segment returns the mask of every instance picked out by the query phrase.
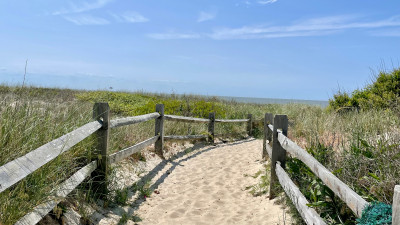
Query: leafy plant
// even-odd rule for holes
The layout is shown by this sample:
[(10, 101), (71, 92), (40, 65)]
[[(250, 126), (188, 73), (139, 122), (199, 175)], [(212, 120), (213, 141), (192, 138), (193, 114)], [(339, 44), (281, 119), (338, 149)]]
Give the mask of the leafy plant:
[(371, 84), (360, 90), (358, 89), (352, 92), (351, 96), (344, 92), (339, 91), (338, 93), (333, 96), (333, 99), (329, 100), (329, 108), (336, 110), (349, 108), (364, 109), (391, 109), (398, 108), (398, 103), (400, 99), (400, 69), (395, 69), (390, 72), (381, 72), (375, 77), (375, 81)]
[(114, 199), (116, 204), (122, 205), (126, 205), (127, 199), (128, 201), (128, 195), (129, 191), (128, 189), (124, 189), (122, 190), (116, 190), (115, 193), (115, 197)]
[[(310, 203), (308, 206), (315, 208), (322, 218), (323, 218), (330, 224), (354, 224), (354, 216), (344, 203), (326, 186), (324, 184), (304, 163), (297, 159), (289, 157), (286, 163), (287, 171), (293, 181), (300, 189), (304, 196), (308, 199)], [(321, 163), (325, 163), (329, 160), (332, 153), (332, 149), (325, 147), (322, 143), (317, 143), (307, 149), (308, 152)]]

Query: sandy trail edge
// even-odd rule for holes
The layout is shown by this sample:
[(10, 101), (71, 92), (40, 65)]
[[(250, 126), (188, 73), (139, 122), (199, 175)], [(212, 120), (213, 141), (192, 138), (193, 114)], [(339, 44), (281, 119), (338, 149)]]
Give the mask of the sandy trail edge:
[[(291, 224), (290, 217), (281, 205), (274, 204), (274, 200), (269, 200), (267, 195), (256, 197), (252, 196), (246, 188), (259, 182), (252, 177), (244, 175), (253, 175), (264, 168), (261, 160), (262, 140), (248, 140), (215, 146), (207, 146), (196, 150), (176, 160), (170, 160), (166, 166), (151, 181), (160, 194), (153, 193), (151, 197), (141, 204), (135, 212), (143, 221), (138, 224), (186, 224), (265, 224), (269, 225), (276, 224)], [(153, 182), (160, 181), (155, 186)]]

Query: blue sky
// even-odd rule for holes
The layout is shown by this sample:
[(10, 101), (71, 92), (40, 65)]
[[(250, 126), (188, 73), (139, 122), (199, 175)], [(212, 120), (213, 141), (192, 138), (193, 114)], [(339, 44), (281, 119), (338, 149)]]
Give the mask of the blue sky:
[(290, 1), (286, 0), (221, 0), (217, 1), (137, 0), (115, 0), (57, 1), (47, 0), (23, 1), (1, 0), (0, 8), (0, 83), (22, 84), (26, 58), (28, 61), (26, 83), (34, 85), (90, 89), (137, 90), (168, 93), (187, 93), (208, 95), (327, 100), (339, 89), (350, 91), (362, 87), (372, 78), (373, 72), (383, 68), (388, 70), (399, 66), (400, 38), (400, 1), (344, 0), (327, 1), (321, 0)]

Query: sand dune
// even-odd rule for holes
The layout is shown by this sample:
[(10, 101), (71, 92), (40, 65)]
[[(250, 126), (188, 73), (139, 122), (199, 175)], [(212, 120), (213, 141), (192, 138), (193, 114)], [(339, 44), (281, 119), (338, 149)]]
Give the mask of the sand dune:
[(138, 224), (186, 224), (265, 224), (269, 225), (276, 224), (290, 224), (290, 219), (281, 206), (268, 199), (268, 195), (263, 195), (256, 197), (250, 194), (246, 187), (258, 183), (257, 179), (247, 175), (253, 175), (264, 168), (261, 158), (262, 141), (252, 139), (243, 141), (215, 146), (206, 146), (174, 160), (170, 160), (165, 167), (152, 179), (153, 187), (157, 188), (157, 193), (153, 193), (146, 201), (141, 203), (135, 212), (143, 221)]

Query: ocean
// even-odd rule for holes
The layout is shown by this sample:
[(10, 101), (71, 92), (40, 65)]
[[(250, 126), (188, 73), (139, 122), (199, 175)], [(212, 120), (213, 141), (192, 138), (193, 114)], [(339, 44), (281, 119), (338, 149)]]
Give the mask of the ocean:
[(328, 101), (316, 100), (308, 100), (290, 99), (286, 99), (266, 98), (261, 98), (241, 97), (221, 96), (216, 97), (227, 101), (234, 101), (244, 103), (268, 104), (281, 104), (296, 103), (319, 106), (324, 108), (328, 106), (329, 102)]

